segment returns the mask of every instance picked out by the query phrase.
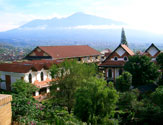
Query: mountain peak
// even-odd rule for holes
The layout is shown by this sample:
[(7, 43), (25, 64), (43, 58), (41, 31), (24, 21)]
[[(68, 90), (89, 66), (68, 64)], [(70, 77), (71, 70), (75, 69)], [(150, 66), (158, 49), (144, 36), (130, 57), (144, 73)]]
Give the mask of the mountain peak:
[(69, 18), (74, 17), (72, 18), (76, 17), (79, 18), (77, 17), (84, 18), (89, 16), (93, 16), (94, 15), (90, 15), (83, 12), (78, 12), (76, 13), (75, 13), (71, 15), (68, 17), (66, 18)]
[(93, 25), (97, 26), (102, 25), (125, 25), (123, 24), (125, 23), (116, 21), (109, 19), (100, 17), (93, 15), (87, 14), (82, 12), (79, 12), (75, 13), (68, 17), (59, 19), (60, 18), (55, 18), (44, 20), (34, 20), (18, 28), (20, 30), (46, 30), (44, 29), (49, 30), (54, 30), (58, 28), (60, 29), (63, 28), (79, 26)]

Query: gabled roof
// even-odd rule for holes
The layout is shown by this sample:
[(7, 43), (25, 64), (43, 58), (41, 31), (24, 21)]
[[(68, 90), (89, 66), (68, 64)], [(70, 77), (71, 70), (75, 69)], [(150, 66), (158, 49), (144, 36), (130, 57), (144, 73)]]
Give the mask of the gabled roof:
[(161, 52), (153, 43), (145, 50), (145, 54), (152, 46), (154, 47), (160, 52)]
[(45, 69), (49, 69), (53, 64), (57, 64), (61, 63), (61, 61), (55, 60), (34, 60), (32, 61), (16, 62), (10, 63), (6, 63), (0, 64), (0, 71), (10, 72), (21, 73), (26, 73), (30, 71), (31, 70), (35, 71), (39, 71), (43, 68)]
[(104, 60), (107, 60), (119, 47), (121, 47), (131, 56), (135, 55), (133, 54), (135, 53), (124, 44), (120, 44), (109, 56)]
[(121, 66), (119, 67), (124, 66), (125, 62), (126, 61), (111, 61), (113, 60), (107, 61), (111, 56), (115, 51), (116, 53), (116, 50), (120, 47), (122, 47), (123, 50), (127, 52), (130, 56), (133, 56), (134, 54), (135, 53), (124, 44), (120, 44), (107, 58), (102, 62), (103, 63), (99, 65), (102, 66), (113, 66), (111, 67), (115, 66), (116, 67)]
[(79, 57), (90, 56), (101, 55), (101, 53), (96, 50), (92, 48), (87, 45), (75, 45), (71, 46), (38, 46), (38, 48), (39, 48), (53, 58), (56, 59), (70, 58)]
[[(124, 44), (120, 44), (121, 47), (131, 56), (135, 55), (134, 54), (134, 53), (131, 49), (127, 48), (129, 47)], [(118, 46), (117, 50), (119, 48)]]

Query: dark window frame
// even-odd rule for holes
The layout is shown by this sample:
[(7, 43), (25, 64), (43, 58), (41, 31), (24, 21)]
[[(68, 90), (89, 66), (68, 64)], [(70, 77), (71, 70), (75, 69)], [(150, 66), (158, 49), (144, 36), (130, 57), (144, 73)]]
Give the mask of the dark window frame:
[(108, 69), (108, 77), (111, 78), (112, 78), (112, 69)]
[(41, 81), (44, 81), (44, 74), (45, 73), (41, 72), (40, 77), (41, 77)]
[(123, 71), (122, 69), (119, 69), (119, 75), (122, 75)]
[(125, 61), (129, 60), (128, 59), (125, 55), (124, 60)]
[(30, 73), (28, 77), (29, 83), (32, 83), (32, 74)]
[(114, 61), (118, 61), (118, 57), (116, 55), (114, 58)]

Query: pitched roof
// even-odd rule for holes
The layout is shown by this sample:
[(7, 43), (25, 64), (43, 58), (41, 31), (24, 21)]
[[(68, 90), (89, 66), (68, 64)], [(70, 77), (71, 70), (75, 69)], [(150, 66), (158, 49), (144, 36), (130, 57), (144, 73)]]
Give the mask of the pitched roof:
[(131, 56), (135, 55), (133, 54), (135, 53), (124, 44), (120, 44), (110, 55), (106, 58), (107, 61), (107, 58), (108, 58), (120, 47), (121, 47)]
[(122, 47), (122, 49), (123, 49), (131, 56), (135, 55), (133, 54), (135, 53), (124, 44), (120, 44), (107, 58), (102, 62), (103, 63), (99, 65), (102, 66), (108, 66), (106, 67), (110, 66), (115, 67), (119, 67), (124, 66), (125, 62), (126, 61), (115, 61), (109, 60), (108, 62), (108, 60), (115, 51), (120, 47)]
[(145, 54), (152, 46), (154, 47), (160, 52), (161, 52), (153, 43), (145, 50)]
[(42, 68), (47, 69), (49, 69), (52, 64), (57, 64), (61, 63), (61, 61), (53, 60), (34, 60), (32, 61), (16, 62), (10, 63), (6, 63), (0, 64), (0, 71), (11, 72), (22, 73), (26, 73), (30, 71), (30, 70), (37, 71), (41, 70)]
[[(120, 45), (129, 55), (133, 56), (134, 54), (134, 53), (131, 49), (127, 48), (129, 47), (124, 44), (120, 44)], [(118, 46), (118, 48), (119, 48), (119, 47)]]
[(53, 58), (57, 59), (66, 58), (81, 57), (86, 56), (90, 56), (101, 55), (101, 53), (96, 50), (92, 48), (87, 45), (74, 45), (72, 46), (38, 46), (38, 48), (39, 48), (45, 52), (50, 56)]

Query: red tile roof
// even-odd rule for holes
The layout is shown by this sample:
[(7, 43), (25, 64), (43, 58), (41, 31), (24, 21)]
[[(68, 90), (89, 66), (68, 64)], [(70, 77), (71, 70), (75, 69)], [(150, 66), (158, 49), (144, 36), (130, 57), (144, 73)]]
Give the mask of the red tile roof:
[(130, 49), (124, 44), (121, 44), (121, 47), (125, 50), (126, 50), (127, 53), (132, 56), (134, 55), (134, 52)]
[(44, 81), (39, 82), (37, 79), (34, 83), (34, 84), (36, 87), (41, 88), (50, 86), (49, 82), (53, 81), (48, 78)]
[(47, 69), (49, 69), (52, 64), (58, 64), (62, 62), (63, 61), (53, 60), (34, 60), (32, 61), (16, 62), (10, 63), (6, 63), (0, 64), (0, 71), (12, 72), (21, 73), (26, 73), (30, 71), (31, 70), (38, 71), (42, 69), (42, 68)]
[(127, 62), (123, 61), (106, 61), (108, 62), (104, 62), (98, 66), (106, 66), (109, 67), (107, 66), (116, 67), (120, 67), (125, 66), (123, 65)]
[(76, 45), (72, 46), (38, 46), (38, 48), (39, 48), (45, 52), (50, 56), (53, 58), (57, 59), (68, 58), (80, 57), (89, 56), (101, 55), (101, 53), (96, 50), (92, 48), (87, 45)]
[(51, 86), (50, 82), (58, 80), (56, 79), (52, 79), (51, 81), (48, 77), (46, 80), (38, 82), (40, 81), (36, 80), (34, 83), (35, 86), (39, 88), (43, 88), (46, 87)]
[(32, 65), (28, 64), (30, 65), (20, 64), (0, 64), (0, 71), (11, 72), (21, 73), (25, 73), (29, 71), (31, 68), (32, 70)]

